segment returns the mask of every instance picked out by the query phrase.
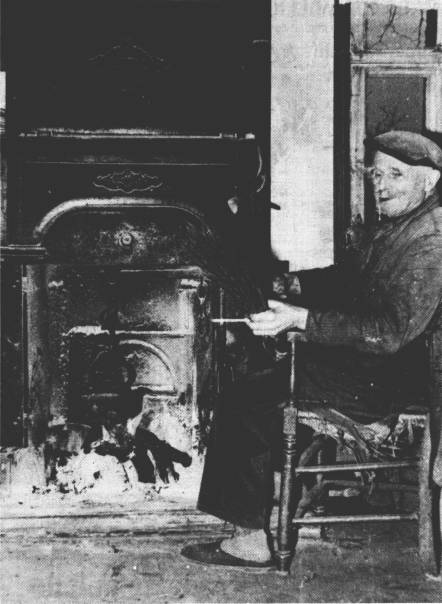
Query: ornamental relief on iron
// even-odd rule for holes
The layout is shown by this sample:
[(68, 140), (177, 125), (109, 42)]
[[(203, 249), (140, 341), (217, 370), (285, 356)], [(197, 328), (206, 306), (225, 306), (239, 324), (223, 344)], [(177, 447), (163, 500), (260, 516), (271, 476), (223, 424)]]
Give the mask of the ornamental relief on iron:
[(120, 191), (129, 194), (137, 192), (150, 192), (157, 191), (164, 188), (164, 182), (158, 177), (128, 169), (120, 172), (114, 172), (101, 175), (97, 175), (93, 182), (93, 186), (104, 189), (108, 191)]

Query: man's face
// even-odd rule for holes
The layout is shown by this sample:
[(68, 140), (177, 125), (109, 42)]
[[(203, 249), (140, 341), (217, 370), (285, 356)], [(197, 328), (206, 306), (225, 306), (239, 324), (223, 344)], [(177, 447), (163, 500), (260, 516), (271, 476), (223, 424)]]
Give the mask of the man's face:
[(422, 203), (426, 196), (426, 182), (425, 169), (421, 166), (412, 166), (384, 153), (378, 151), (375, 155), (371, 172), (375, 200), (381, 214), (394, 218), (407, 214)]

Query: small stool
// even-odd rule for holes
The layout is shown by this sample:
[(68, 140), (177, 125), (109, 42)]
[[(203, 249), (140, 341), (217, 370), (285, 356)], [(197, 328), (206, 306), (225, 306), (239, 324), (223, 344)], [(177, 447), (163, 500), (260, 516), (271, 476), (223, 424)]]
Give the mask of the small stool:
[[(382, 462), (308, 466), (295, 466), (296, 448), (296, 436), (298, 420), (298, 409), (296, 399), (296, 343), (299, 338), (299, 333), (289, 331), (288, 336), (291, 357), (289, 399), (283, 410), (283, 466), (281, 474), (281, 486), (279, 506), (276, 559), (278, 572), (285, 575), (289, 573), (294, 551), (292, 536), (293, 528), (302, 525), (318, 525), (353, 522), (385, 522), (411, 520), (419, 520), (419, 553), (425, 570), (433, 574), (440, 573), (440, 554), (441, 550), (440, 521), (438, 506), (440, 505), (440, 488), (431, 482), (430, 477), (431, 442), (428, 417), (427, 419), (420, 460)], [(369, 470), (373, 471), (397, 468), (419, 467), (419, 513), (403, 514), (367, 514), (335, 516), (321, 516), (292, 519), (293, 508), (292, 503), (296, 475), (309, 474), (321, 475), (338, 471), (360, 471)]]

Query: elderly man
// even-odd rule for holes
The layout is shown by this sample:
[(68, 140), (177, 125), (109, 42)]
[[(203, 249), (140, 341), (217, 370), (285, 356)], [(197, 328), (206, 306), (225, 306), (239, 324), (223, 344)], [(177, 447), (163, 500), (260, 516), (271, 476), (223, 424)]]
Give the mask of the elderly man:
[[(440, 308), (442, 297), (442, 214), (436, 189), (442, 167), (442, 149), (429, 139), (416, 133), (393, 131), (378, 136), (369, 142), (373, 157), (369, 172), (378, 209), (383, 217), (356, 257), (341, 266), (286, 275), (286, 296), (290, 303), (270, 299), (269, 310), (251, 316), (249, 325), (255, 336), (275, 336), (291, 329), (299, 330), (303, 335), (297, 370), (301, 398), (329, 406), (362, 423), (370, 423), (413, 404), (424, 402), (428, 380), (425, 346), (425, 335)], [(285, 395), (279, 384), (286, 383), (283, 366), (255, 384), (247, 383), (232, 393), (217, 416), (211, 445), (208, 450), (199, 503), (201, 509), (235, 524), (238, 528), (233, 537), (222, 542), (190, 546), (183, 553), (194, 560), (230, 565), (263, 566), (270, 564), (268, 520), (272, 502), (273, 472), (279, 461), (280, 429), (280, 412), (277, 404)]]

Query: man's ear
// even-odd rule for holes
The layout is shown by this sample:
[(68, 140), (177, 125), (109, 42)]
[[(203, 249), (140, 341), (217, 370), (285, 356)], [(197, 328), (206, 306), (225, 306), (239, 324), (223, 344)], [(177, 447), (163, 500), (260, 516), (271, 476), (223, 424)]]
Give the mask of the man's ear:
[(441, 172), (438, 170), (431, 168), (427, 168), (425, 176), (425, 192), (428, 193), (435, 188), (435, 187), (441, 176)]

